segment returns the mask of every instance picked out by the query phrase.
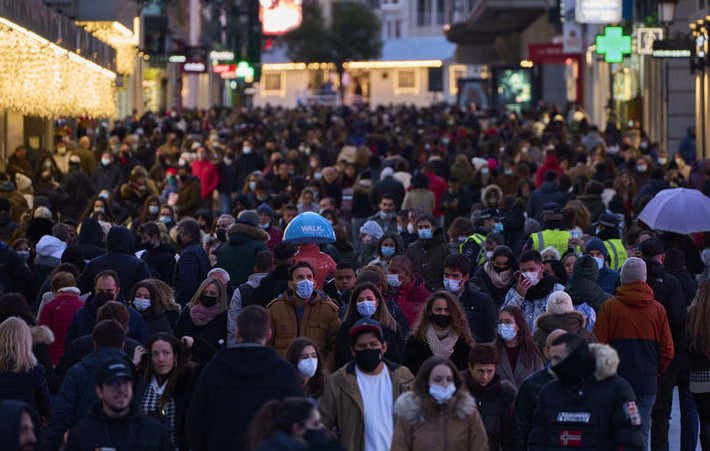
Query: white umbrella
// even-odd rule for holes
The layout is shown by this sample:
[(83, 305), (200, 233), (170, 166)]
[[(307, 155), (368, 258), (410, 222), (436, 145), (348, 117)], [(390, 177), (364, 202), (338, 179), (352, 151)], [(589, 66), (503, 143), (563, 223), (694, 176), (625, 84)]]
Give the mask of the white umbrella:
[(681, 234), (688, 234), (697, 232), (710, 231), (710, 199), (698, 190), (682, 188), (662, 190), (648, 203), (640, 214), (639, 219), (655, 230), (675, 232)]

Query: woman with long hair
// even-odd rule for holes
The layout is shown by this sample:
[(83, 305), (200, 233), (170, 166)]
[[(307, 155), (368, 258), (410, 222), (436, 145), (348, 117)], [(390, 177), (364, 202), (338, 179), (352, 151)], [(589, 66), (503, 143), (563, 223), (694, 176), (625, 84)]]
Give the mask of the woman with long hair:
[(384, 234), (378, 241), (375, 248), (376, 258), (368, 263), (371, 265), (378, 265), (382, 267), (385, 272), (389, 264), (394, 256), (402, 254), (403, 250), (396, 236), (392, 234)]
[(700, 422), (700, 442), (703, 451), (710, 451), (710, 280), (705, 280), (699, 286), (694, 299), (687, 312), (687, 332), (690, 355), (690, 376), (689, 389), (693, 396), (697, 409)]
[(289, 397), (280, 401), (276, 400), (267, 401), (256, 414), (248, 428), (247, 451), (300, 451), (308, 449), (308, 445), (321, 445), (317, 449), (340, 449), (337, 445), (325, 448), (320, 447), (329, 441), (318, 411), (315, 406), (305, 399), (301, 398)]
[(29, 326), (22, 318), (10, 317), (0, 323), (0, 400), (13, 399), (24, 401), (36, 408), (42, 418), (48, 419), (51, 413), (51, 403), (49, 390), (44, 367), (37, 360), (32, 350), (33, 342)]
[(388, 344), (385, 358), (397, 363), (402, 363), (404, 359), (404, 335), (389, 311), (380, 290), (374, 283), (364, 282), (356, 285), (351, 294), (345, 317), (336, 338), (336, 347), (335, 360), (336, 368), (340, 368), (352, 359), (350, 348), (350, 330), (357, 321), (364, 318), (370, 318), (378, 322), (382, 328), (384, 337)]
[(475, 275), (474, 282), (490, 295), (494, 302), (496, 308), (498, 309), (503, 305), (506, 295), (510, 289), (516, 282), (514, 275), (518, 268), (518, 262), (513, 252), (508, 246), (500, 245), (495, 248), (490, 259), (486, 260), (482, 267), (479, 268)]
[(522, 310), (514, 306), (507, 306), (501, 309), (498, 319), (498, 337), (495, 344), (500, 356), (500, 361), (496, 366), (496, 373), (501, 375), (501, 378), (514, 384), (518, 389), (527, 376), (543, 368), (543, 357), (541, 352), (534, 341)]
[(318, 348), (313, 341), (305, 337), (299, 337), (292, 341), (287, 350), (284, 358), (293, 365), (297, 371), (307, 398), (310, 402), (317, 406), (324, 389), (326, 377), (323, 367), (324, 362), (321, 354)]
[(449, 451), (478, 451), (488, 449), (488, 439), (481, 417), (476, 408), (476, 400), (468, 393), (460, 372), (448, 358), (433, 356), (424, 361), (416, 377), (412, 391), (401, 394), (395, 403), (394, 409), (396, 421), (390, 450), (395, 451), (428, 451), (436, 449), (445, 449)]
[(174, 296), (171, 296), (162, 289), (156, 288), (158, 282), (163, 285), (168, 285), (157, 279), (146, 279), (136, 283), (133, 288), (129, 299), (129, 303), (134, 309), (140, 313), (144, 320), (150, 334), (161, 332), (172, 332), (178, 318), (180, 311), (180, 305), (174, 302)]
[(139, 402), (143, 413), (159, 420), (164, 423), (168, 430), (169, 436), (174, 449), (182, 451), (188, 451), (185, 420), (189, 402), (197, 380), (198, 371), (196, 365), (190, 361), (190, 339), (179, 340), (171, 333), (160, 332), (152, 335), (146, 344), (137, 354), (141, 356), (138, 365), (138, 372), (134, 399)]
[(459, 371), (463, 371), (467, 368), (470, 349), (475, 343), (470, 331), (467, 319), (460, 306), (459, 302), (453, 294), (445, 291), (436, 291), (426, 300), (420, 313), (419, 318), (405, 344), (405, 364), (415, 375), (426, 359), (432, 356), (442, 357), (451, 360)]
[(193, 355), (193, 360), (201, 365), (206, 364), (218, 349), (223, 348), (226, 343), (227, 317), (227, 299), (225, 286), (218, 278), (210, 277), (203, 281), (196, 291), (193, 297), (180, 313), (174, 332), (177, 337), (188, 336), (194, 338)]
[(157, 221), (159, 216), (161, 205), (161, 198), (154, 194), (150, 194), (145, 200), (142, 207), (139, 217), (134, 219), (132, 229), (136, 231), (138, 230), (140, 224), (150, 221)]

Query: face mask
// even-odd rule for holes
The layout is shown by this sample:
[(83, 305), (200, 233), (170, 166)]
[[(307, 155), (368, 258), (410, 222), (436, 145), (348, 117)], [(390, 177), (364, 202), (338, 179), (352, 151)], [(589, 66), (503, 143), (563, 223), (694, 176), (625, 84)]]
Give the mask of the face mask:
[(325, 443), (328, 441), (328, 437), (326, 433), (325, 429), (307, 429), (304, 435), (304, 440), (310, 445), (317, 445)]
[(357, 304), (357, 310), (359, 314), (363, 317), (369, 318), (373, 316), (376, 310), (376, 301), (362, 301)]
[(422, 230), (418, 230), (418, 235), (420, 239), (422, 239), (427, 240), (432, 238), (432, 230), (430, 229), (420, 229)]
[(490, 174), (489, 173), (489, 168), (485, 168), (485, 167), (481, 169), (481, 173), (484, 175)]
[(101, 164), (106, 167), (110, 165), (111, 164), (111, 160), (106, 158), (102, 158), (101, 160)]
[(17, 253), (23, 261), (26, 264), (29, 259), (30, 255), (30, 252), (28, 251), (17, 251)]
[(495, 222), (493, 228), (493, 232), (498, 233), (504, 232), (503, 231), (504, 228), (502, 223), (500, 222)]
[(429, 389), (429, 394), (436, 400), (438, 404), (442, 404), (449, 399), (454, 395), (456, 391), (456, 387), (454, 383), (450, 383), (446, 388), (440, 385), (431, 385)]
[(441, 328), (445, 328), (449, 326), (451, 323), (451, 319), (450, 315), (444, 315), (432, 314), (431, 316), (431, 320), (433, 324)]
[(254, 191), (256, 187), (256, 182), (252, 181), (250, 182), (249, 183), (249, 189), (252, 191)]
[(598, 267), (601, 270), (603, 268), (604, 264), (604, 258), (594, 257), (595, 261), (596, 260)]
[(498, 327), (498, 333), (503, 340), (507, 342), (513, 340), (517, 334), (515, 330), (515, 325), (511, 324), (499, 324)]
[(318, 172), (317, 172), (313, 174), (315, 180), (321, 180), (323, 177), (322, 173)]
[(647, 169), (648, 168), (644, 165), (641, 165), (637, 166), (637, 171), (641, 173), (645, 172)]
[(105, 199), (103, 200), (108, 200), (109, 196), (110, 195), (106, 192), (102, 192), (97, 195), (101, 198)]
[(378, 213), (381, 219), (385, 220), (390, 219), (394, 216), (393, 215), (392, 213), (387, 213), (382, 211), (378, 211), (380, 212)]
[(513, 170), (509, 169), (505, 169), (507, 170), (504, 170), (504, 174), (509, 176), (513, 174)]
[(443, 282), (445, 289), (453, 293), (458, 293), (461, 287), (461, 284), (459, 280), (450, 279), (445, 277)]
[(388, 246), (385, 246), (381, 247), (381, 252), (383, 256), (388, 258), (393, 256), (395, 252), (395, 248), (393, 247)]
[(415, 232), (415, 228), (414, 227), (411, 223), (407, 225), (407, 232), (411, 234), (413, 234)]
[(268, 221), (266, 224), (259, 226), (263, 229), (268, 229), (270, 227), (270, 223)]
[(159, 211), (159, 206), (150, 205), (148, 209), (149, 213), (153, 214), (157, 214)]
[(405, 229), (403, 226), (399, 225), (398, 224), (397, 229), (399, 234), (403, 233)]
[(208, 308), (213, 307), (217, 302), (217, 297), (215, 296), (210, 296), (203, 294), (200, 301), (202, 305), (203, 305)]
[(133, 304), (134, 308), (138, 311), (143, 312), (149, 309), (151, 305), (151, 301), (149, 299), (135, 298), (134, 297)]
[(43, 164), (44, 168), (49, 169), (52, 167), (52, 163), (48, 161)]
[(94, 208), (94, 212), (97, 213), (104, 213), (105, 211), (105, 209), (101, 207), (97, 207), (99, 208)]
[(167, 216), (160, 216), (159, 219), (162, 223), (167, 224), (171, 222), (172, 222), (172, 218)]
[(355, 351), (355, 362), (358, 367), (363, 371), (369, 373), (373, 372), (378, 366), (382, 360), (382, 349), (367, 349)]
[(387, 274), (387, 281), (389, 286), (393, 288), (398, 288), (402, 283), (399, 278), (399, 274)]
[(493, 251), (486, 251), (485, 255), (486, 259), (490, 260), (490, 259), (493, 255)]
[(226, 234), (226, 230), (220, 229), (219, 228), (216, 232), (216, 236), (219, 241), (222, 242), (226, 242), (227, 240)]
[(540, 280), (538, 273), (539, 272), (526, 272), (522, 274), (530, 281), (532, 286), (534, 286), (538, 284)]
[(305, 299), (310, 298), (313, 292), (314, 286), (313, 282), (305, 279), (296, 283), (297, 287), (296, 293), (300, 298)]
[(658, 160), (658, 164), (661, 165), (665, 165), (667, 163), (667, 159), (663, 157), (659, 157)]
[(450, 141), (448, 138), (443, 138), (441, 142), (442, 142), (442, 145), (447, 146), (449, 145)]
[(306, 358), (305, 359), (301, 359), (298, 363), (297, 367), (300, 373), (309, 378), (314, 376), (317, 370), (318, 364), (318, 358)]
[(252, 150), (251, 147), (243, 147), (243, 149), (242, 149), (244, 154), (250, 154)]
[(231, 165), (233, 162), (233, 160), (227, 157), (223, 157), (225, 158), (223, 160), (226, 165)]
[(99, 308), (105, 304), (106, 302), (111, 301), (114, 299), (114, 295), (110, 293), (102, 292), (100, 292), (95, 295), (96, 303), (97, 308)]

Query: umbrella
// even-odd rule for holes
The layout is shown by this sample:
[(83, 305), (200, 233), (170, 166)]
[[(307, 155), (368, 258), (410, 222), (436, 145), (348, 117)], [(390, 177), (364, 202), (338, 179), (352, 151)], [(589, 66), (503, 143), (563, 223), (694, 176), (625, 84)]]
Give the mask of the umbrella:
[(710, 231), (710, 199), (698, 190), (681, 188), (662, 190), (652, 199), (648, 203), (640, 214), (639, 219), (655, 230), (675, 232), (681, 234), (687, 234), (705, 231)]
[(334, 230), (328, 220), (318, 214), (311, 212), (304, 212), (295, 217), (287, 226), (284, 232), (284, 241), (296, 244), (321, 244), (332, 243), (336, 241)]

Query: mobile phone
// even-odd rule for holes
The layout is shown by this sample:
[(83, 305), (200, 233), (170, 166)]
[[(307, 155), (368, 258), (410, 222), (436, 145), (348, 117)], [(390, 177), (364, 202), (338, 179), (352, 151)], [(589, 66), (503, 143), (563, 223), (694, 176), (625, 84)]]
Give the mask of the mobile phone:
[(513, 275), (514, 278), (518, 280), (519, 280), (523, 277), (522, 273), (518, 270), (519, 271), (515, 271), (515, 273)]
[(579, 238), (580, 234), (579, 231), (575, 230), (571, 230), (570, 233), (571, 238)]

